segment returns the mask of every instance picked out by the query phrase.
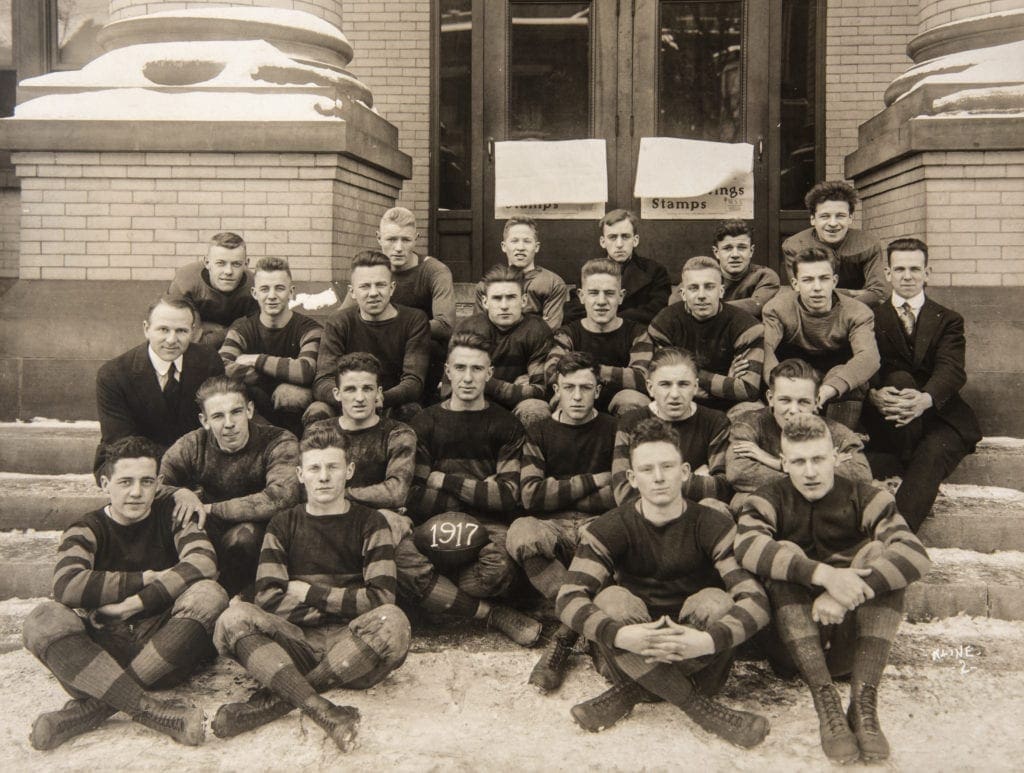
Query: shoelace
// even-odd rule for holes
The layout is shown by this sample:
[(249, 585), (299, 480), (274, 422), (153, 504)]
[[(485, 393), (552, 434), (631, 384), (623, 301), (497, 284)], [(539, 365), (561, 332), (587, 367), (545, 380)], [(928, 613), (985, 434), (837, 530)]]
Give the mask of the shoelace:
[(549, 668), (556, 669), (562, 665), (568, 658), (572, 648), (560, 640), (556, 640), (554, 647), (548, 651), (545, 665)]
[(840, 732), (848, 727), (836, 694), (830, 684), (819, 689), (819, 696), (822, 703), (829, 732), (834, 734)]
[(734, 727), (739, 727), (742, 723), (742, 717), (736, 712), (730, 709), (722, 704), (710, 699), (703, 699), (707, 712), (721, 721)]
[(870, 733), (880, 733), (880, 727), (877, 712), (877, 690), (874, 686), (868, 685), (863, 685), (858, 700), (858, 711), (862, 729)]

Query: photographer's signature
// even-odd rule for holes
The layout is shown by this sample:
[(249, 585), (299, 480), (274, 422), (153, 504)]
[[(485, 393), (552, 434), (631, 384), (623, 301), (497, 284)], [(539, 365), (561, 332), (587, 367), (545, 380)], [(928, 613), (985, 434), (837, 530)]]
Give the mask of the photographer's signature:
[(953, 661), (961, 674), (969, 674), (979, 667), (973, 663), (984, 654), (982, 646), (973, 644), (959, 644), (954, 646), (946, 645), (941, 645), (932, 650), (931, 657), (933, 662)]

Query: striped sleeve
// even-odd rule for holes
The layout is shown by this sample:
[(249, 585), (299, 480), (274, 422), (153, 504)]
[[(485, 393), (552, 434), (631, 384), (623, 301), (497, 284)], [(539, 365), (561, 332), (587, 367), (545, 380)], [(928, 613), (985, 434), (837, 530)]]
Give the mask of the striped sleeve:
[(476, 508), (511, 516), (518, 509), (523, 433), (521, 426), (515, 421), (513, 430), (499, 450), (495, 474), (482, 480), (462, 475), (444, 473), (441, 489), (457, 497), (461, 502)]
[(581, 532), (579, 544), (565, 580), (559, 591), (556, 601), (556, 612), (563, 623), (590, 641), (594, 641), (613, 648), (616, 635), (623, 624), (609, 616), (594, 603), (594, 599), (603, 588), (610, 583), (614, 575), (614, 564), (612, 552), (589, 528)]
[(178, 597), (191, 585), (203, 579), (213, 579), (217, 577), (217, 561), (215, 551), (206, 533), (190, 521), (184, 528), (180, 528), (175, 531), (173, 537), (179, 560), (176, 565), (167, 570), (160, 572), (154, 580), (143, 588), (138, 594), (143, 604), (143, 614), (153, 614), (165, 608)]
[[(770, 609), (768, 597), (761, 583), (737, 561), (734, 551), (736, 528), (730, 521), (724, 529), (719, 528), (709, 529), (706, 550), (734, 601), (734, 606), (708, 629), (714, 642), (716, 653), (734, 648), (751, 637), (767, 624), (770, 618)], [(728, 518), (723, 515), (720, 521), (727, 522)], [(701, 537), (705, 536), (705, 530), (701, 528)]]
[(511, 410), (515, 406), (527, 399), (546, 399), (545, 371), (552, 340), (549, 333), (545, 338), (535, 341), (527, 366), (528, 382), (524, 384), (506, 381), (493, 377), (488, 381), (485, 390), (486, 395), (493, 398), (503, 406)]
[(440, 489), (428, 485), (428, 478), (433, 469), (432, 455), (424, 442), (417, 442), (412, 480), (407, 499), (407, 507), (408, 513), (415, 523), (421, 523), (433, 514), (461, 508), (460, 503), (456, 497)]
[(372, 520), (369, 532), (364, 536), (362, 548), (363, 558), (363, 584), (340, 588), (316, 584), (312, 585), (306, 595), (306, 602), (325, 613), (347, 619), (353, 619), (381, 605), (394, 603), (397, 589), (397, 575), (393, 537), (384, 516)]
[(248, 375), (255, 372), (254, 368), (250, 366), (240, 365), (235, 362), (237, 357), (248, 352), (250, 346), (237, 325), (232, 325), (228, 330), (224, 341), (219, 350), (219, 354), (223, 362), (226, 375), (233, 378), (244, 379)]
[(863, 579), (877, 594), (901, 589), (924, 576), (930, 568), (931, 562), (923, 545), (898, 512), (892, 495), (885, 491), (872, 488), (872, 495), (863, 507), (861, 529), (873, 539), (881, 542), (885, 546), (882, 554), (867, 565), (872, 573)]
[(300, 349), (297, 358), (280, 357), (262, 354), (257, 357), (256, 369), (279, 382), (302, 386), (311, 386), (316, 373), (316, 366), (322, 332), (322, 328), (319, 324), (310, 325), (300, 340)]
[(748, 367), (740, 377), (733, 377), (727, 374), (721, 374), (701, 369), (698, 375), (699, 386), (711, 395), (735, 402), (754, 401), (759, 399), (761, 386), (764, 351), (763, 345), (764, 329), (761, 324), (755, 324), (746, 328), (732, 343), (734, 354), (731, 370), (740, 362), (745, 361)]
[(387, 461), (384, 481), (360, 487), (350, 487), (346, 489), (346, 495), (353, 500), (374, 508), (384, 508), (394, 510), (405, 507), (413, 477), (416, 454), (416, 436), (412, 429), (404, 424), (393, 428), (388, 436), (387, 447)]
[(298, 625), (317, 625), (325, 619), (324, 613), (308, 602), (304, 594), (300, 595), (289, 587), (288, 546), (290, 541), (284, 525), (286, 521), (286, 512), (271, 520), (264, 537), (255, 582), (255, 601), (262, 608)]
[(554, 333), (552, 343), (546, 359), (544, 369), (545, 377), (545, 381), (548, 386), (553, 386), (557, 380), (557, 374), (556, 370), (558, 362), (563, 356), (569, 352), (574, 351), (574, 344), (567, 328), (563, 327)]
[(97, 571), (93, 569), (98, 545), (95, 532), (85, 523), (78, 523), (67, 529), (63, 534), (58, 550), (58, 557), (52, 581), (53, 599), (69, 607), (76, 608), (95, 609), (106, 604), (117, 603), (143, 589), (142, 572)]
[(632, 355), (645, 333), (641, 332), (633, 340), (631, 350), (631, 361), (626, 367), (603, 365), (599, 366), (599, 374), (601, 381), (616, 390), (628, 389), (646, 393), (645, 377), (643, 372), (633, 367)]
[(420, 401), (426, 380), (429, 363), (430, 344), (431, 340), (429, 322), (425, 314), (417, 309), (413, 309), (408, 329), (403, 332), (406, 336), (401, 376), (397, 384), (383, 392), (383, 404), (385, 408)]
[(666, 346), (670, 345), (664, 335), (654, 327), (652, 322), (646, 330), (635, 338), (631, 349), (629, 367), (634, 373), (634, 379), (639, 383), (644, 383), (648, 376), (656, 345), (655, 336), (661, 341), (657, 345)]
[(571, 509), (578, 501), (591, 494), (598, 492), (600, 488), (595, 475), (587, 473), (574, 475), (567, 478), (546, 477), (546, 459), (543, 448), (536, 438), (527, 433), (522, 454), (521, 486), (523, 507), (529, 512), (553, 512)]
[(683, 486), (683, 495), (695, 501), (708, 497), (728, 503), (731, 499), (732, 489), (726, 475), (726, 464), (729, 436), (729, 421), (722, 416), (721, 423), (710, 441), (707, 452), (708, 475), (691, 474)]
[(628, 471), (630, 467), (629, 447), (630, 437), (630, 427), (625, 425), (621, 421), (616, 431), (613, 449), (612, 466), (612, 491), (616, 505), (620, 505), (628, 499), (636, 495), (636, 491), (628, 481)]
[(774, 480), (785, 478), (786, 474), (756, 460), (739, 456), (736, 452), (734, 444), (745, 441), (753, 443), (764, 450), (757, 426), (753, 423), (758, 420), (758, 412), (752, 412), (738, 416), (730, 427), (729, 442), (726, 457), (726, 478), (736, 491), (749, 493)]
[(820, 562), (808, 558), (797, 546), (787, 542), (780, 542), (775, 539), (778, 526), (778, 510), (779, 500), (769, 494), (769, 490), (763, 489), (745, 499), (737, 523), (737, 535), (735, 541), (735, 554), (742, 567), (762, 578), (799, 583), (808, 587), (812, 586), (811, 579)]

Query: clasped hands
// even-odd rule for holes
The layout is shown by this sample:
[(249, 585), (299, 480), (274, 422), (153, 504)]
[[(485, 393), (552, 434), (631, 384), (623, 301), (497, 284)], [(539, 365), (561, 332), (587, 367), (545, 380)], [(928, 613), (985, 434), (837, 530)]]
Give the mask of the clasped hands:
[(872, 573), (870, 568), (836, 568), (821, 563), (812, 576), (812, 582), (825, 588), (825, 592), (817, 597), (812, 606), (812, 619), (821, 624), (840, 624), (847, 613), (866, 601), (875, 597), (875, 591), (862, 579)]
[(626, 625), (617, 632), (614, 643), (615, 647), (643, 656), (648, 663), (674, 663), (714, 653), (714, 642), (709, 634), (687, 625), (679, 624), (667, 616), (663, 616), (656, 621)]
[(886, 386), (878, 389), (869, 390), (869, 398), (872, 404), (887, 421), (891, 422), (897, 427), (902, 427), (919, 417), (933, 405), (933, 400), (930, 394), (911, 388), (900, 389), (890, 386)]

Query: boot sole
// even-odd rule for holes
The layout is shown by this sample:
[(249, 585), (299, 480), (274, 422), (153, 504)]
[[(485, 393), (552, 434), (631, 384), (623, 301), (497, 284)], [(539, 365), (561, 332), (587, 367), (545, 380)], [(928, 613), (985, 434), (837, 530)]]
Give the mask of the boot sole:
[(573, 707), (570, 711), (576, 724), (587, 732), (597, 733), (613, 726), (627, 717), (631, 714), (631, 710), (621, 717), (610, 724), (597, 726), (595, 727), (589, 726), (577, 716), (577, 707)]

